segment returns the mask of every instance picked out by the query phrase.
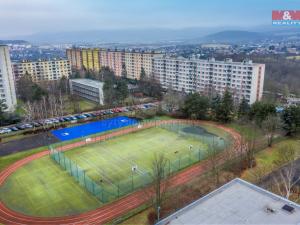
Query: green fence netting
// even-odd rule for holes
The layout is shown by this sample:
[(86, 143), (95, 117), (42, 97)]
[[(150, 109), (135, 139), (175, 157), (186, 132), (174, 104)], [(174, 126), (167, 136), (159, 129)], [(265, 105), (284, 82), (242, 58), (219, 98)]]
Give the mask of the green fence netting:
[[(147, 186), (153, 182), (153, 177), (150, 171), (143, 171), (143, 173), (129, 173), (127, 178), (123, 179), (119, 182), (106, 184), (102, 184), (101, 181), (96, 181), (87, 175), (85, 170), (79, 166), (76, 162), (67, 157), (60, 149), (55, 149), (64, 145), (55, 145), (49, 146), (50, 150), (50, 157), (61, 166), (61, 168), (67, 171), (78, 183), (80, 185), (102, 202), (107, 203), (126, 195), (134, 191)], [(154, 126), (160, 127), (187, 137), (190, 138), (196, 139), (208, 144), (213, 143), (224, 146), (227, 144), (225, 140), (208, 133), (203, 136), (202, 130), (197, 130), (199, 125), (191, 123), (189, 124), (179, 123), (173, 122), (175, 123), (170, 123), (162, 124), (158, 123)], [(179, 156), (175, 159), (167, 161), (164, 171), (165, 171), (165, 178), (208, 157), (208, 152), (198, 149), (194, 149), (187, 154)], [(147, 126), (148, 123), (153, 123), (153, 120), (136, 125), (138, 127), (142, 127)], [(201, 135), (198, 135), (200, 131)]]

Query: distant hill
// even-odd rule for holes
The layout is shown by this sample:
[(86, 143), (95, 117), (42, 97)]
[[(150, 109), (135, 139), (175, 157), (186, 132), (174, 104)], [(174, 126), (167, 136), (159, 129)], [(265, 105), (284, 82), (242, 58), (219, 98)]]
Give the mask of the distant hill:
[(24, 40), (0, 40), (0, 44), (4, 45), (11, 44), (20, 44), (20, 45), (24, 44), (28, 44), (30, 43)]
[(169, 41), (174, 41), (176, 42), (203, 36), (217, 31), (220, 29), (210, 28), (205, 28), (201, 29), (197, 28), (175, 29), (154, 28), (152, 29), (129, 29), (107, 30), (98, 30), (76, 31), (61, 32), (51, 33), (38, 33), (26, 36), (22, 36), (18, 38), (27, 40), (34, 43), (81, 43), (96, 43), (94, 42), (103, 43), (149, 43)]
[(274, 28), (274, 26), (265, 26), (261, 27), (254, 27), (246, 29), (247, 28), (231, 27), (200, 27), (176, 29), (161, 28), (137, 29), (94, 30), (80, 31), (51, 32), (47, 33), (36, 33), (31, 35), (14, 37), (13, 39), (24, 40), (34, 43), (141, 43), (145, 44), (150, 43), (163, 43), (167, 42), (177, 44), (185, 44), (214, 43), (233, 43), (250, 42), (268, 39), (269, 38), (299, 38), (299, 29), (282, 27)]
[(268, 38), (272, 37), (272, 35), (270, 34), (256, 32), (244, 31), (235, 30), (231, 30), (229, 31), (225, 31), (219, 32), (205, 36), (206, 37), (204, 37), (200, 39), (204, 42), (227, 43), (233, 43), (248, 42), (257, 41)]

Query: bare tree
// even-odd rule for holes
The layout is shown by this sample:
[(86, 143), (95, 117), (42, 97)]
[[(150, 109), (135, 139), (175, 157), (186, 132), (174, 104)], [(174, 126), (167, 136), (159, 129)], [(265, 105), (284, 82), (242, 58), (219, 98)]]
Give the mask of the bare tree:
[(61, 90), (59, 93), (59, 112), (60, 116), (63, 116), (65, 111), (64, 97), (63, 96)]
[(152, 169), (151, 167), (152, 173), (153, 184), (152, 187), (153, 191), (152, 202), (155, 212), (156, 210), (157, 216), (157, 220), (159, 220), (160, 216), (160, 212), (166, 193), (168, 185), (167, 179), (166, 168), (168, 161), (164, 154), (155, 154), (152, 163)]
[(280, 125), (280, 121), (278, 117), (273, 115), (270, 115), (263, 121), (262, 126), (264, 131), (267, 137), (268, 146), (270, 147), (272, 146), (274, 137), (277, 130), (279, 129)]
[(174, 111), (179, 109), (183, 104), (184, 98), (183, 94), (175, 91), (170, 87), (169, 86), (167, 93), (164, 95), (163, 100), (163, 104), (166, 110), (170, 113)]
[(27, 101), (24, 106), (24, 111), (25, 109), (26, 113), (25, 121), (33, 121), (31, 120), (35, 119), (35, 115), (34, 104), (32, 102), (28, 101)]
[(216, 142), (214, 141), (210, 144), (207, 150), (207, 156), (210, 163), (212, 173), (213, 173), (214, 180), (215, 186), (218, 186), (220, 182), (219, 181), (220, 167), (219, 169), (218, 162), (218, 153), (220, 153), (220, 148)]
[(296, 165), (296, 161), (294, 161), (298, 158), (298, 154), (294, 145), (290, 144), (286, 145), (284, 145), (279, 148), (279, 153), (278, 151), (279, 157), (277, 158), (279, 158), (275, 163), (279, 166), (285, 165), (276, 172), (274, 173), (273, 177), (274, 185), (278, 193), (282, 196), (288, 199), (290, 198), (291, 192), (292, 190), (300, 180), (300, 177), (296, 177), (297, 168)]
[(241, 169), (243, 170), (248, 168), (252, 168), (254, 165), (255, 160), (254, 155), (256, 148), (257, 129), (258, 129), (256, 125), (251, 125), (251, 127), (248, 127), (243, 130), (241, 135), (240, 146), (239, 145), (241, 160)]

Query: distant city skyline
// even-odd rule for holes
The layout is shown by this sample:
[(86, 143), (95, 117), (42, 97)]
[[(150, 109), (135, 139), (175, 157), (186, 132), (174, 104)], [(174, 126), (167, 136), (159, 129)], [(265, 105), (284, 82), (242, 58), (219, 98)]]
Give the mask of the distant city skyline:
[(37, 33), (50, 32), (73, 31), (110, 29), (128, 29), (167, 28), (178, 29), (192, 27), (223, 27), (227, 26), (236, 27), (247, 27), (265, 25), (271, 24), (271, 11), (275, 9), (299, 9), (299, 0), (201, 0), (84, 0), (21, 0), (0, 0), (0, 26), (2, 30), (0, 38), (10, 38)]

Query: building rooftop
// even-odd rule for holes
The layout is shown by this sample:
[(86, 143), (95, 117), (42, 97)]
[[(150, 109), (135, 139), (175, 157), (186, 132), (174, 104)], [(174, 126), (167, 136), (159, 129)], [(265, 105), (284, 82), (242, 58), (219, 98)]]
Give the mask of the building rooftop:
[(71, 79), (72, 82), (75, 82), (81, 84), (90, 86), (96, 88), (102, 88), (104, 84), (104, 83), (99, 81), (88, 79)]
[(45, 62), (49, 62), (64, 61), (68, 61), (68, 59), (60, 58), (55, 58), (51, 59), (39, 59), (34, 61), (30, 60), (22, 60), (16, 63), (34, 63)]
[(208, 224), (262, 224), (266, 225), (271, 224), (279, 224), (300, 225), (300, 205), (299, 205), (243, 180), (239, 179), (235, 179), (221, 187), (171, 215), (157, 224), (158, 225)]
[(215, 58), (203, 59), (199, 59), (180, 57), (175, 57), (167, 55), (163, 55), (163, 56), (158, 55), (153, 57), (155, 58), (153, 59), (165, 59), (169, 60), (185, 62), (204, 63), (214, 64), (214, 63), (218, 64), (222, 64), (239, 65), (255, 65), (262, 65), (264, 64), (254, 63), (253, 64), (252, 60), (250, 60), (246, 59), (240, 62), (234, 62), (231, 58), (227, 58), (222, 61), (220, 60), (215, 60)]

